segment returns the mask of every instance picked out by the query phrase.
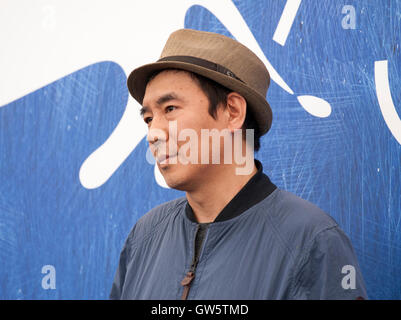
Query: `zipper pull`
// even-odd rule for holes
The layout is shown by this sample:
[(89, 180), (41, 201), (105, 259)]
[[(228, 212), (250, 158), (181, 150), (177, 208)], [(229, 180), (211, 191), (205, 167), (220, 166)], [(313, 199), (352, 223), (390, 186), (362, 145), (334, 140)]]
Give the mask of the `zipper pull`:
[(195, 277), (195, 276), (194, 272), (190, 271), (189, 271), (181, 282), (181, 285), (184, 286), (183, 294), (182, 295), (181, 300), (186, 300), (188, 295), (191, 283)]

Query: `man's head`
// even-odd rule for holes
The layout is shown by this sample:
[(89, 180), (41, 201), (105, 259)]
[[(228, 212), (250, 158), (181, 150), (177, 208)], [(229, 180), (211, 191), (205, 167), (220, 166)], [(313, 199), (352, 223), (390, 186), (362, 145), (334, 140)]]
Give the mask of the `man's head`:
[[(238, 42), (230, 38), (213, 33), (182, 29), (170, 35), (160, 58), (157, 62), (135, 69), (130, 75), (127, 82), (131, 95), (143, 106), (141, 113), (150, 130), (148, 136), (151, 150), (158, 160), (158, 165), (168, 185), (174, 188), (188, 191), (195, 184), (211, 177), (226, 165), (226, 155), (236, 151), (226, 147), (239, 145), (237, 138), (245, 140), (244, 131), (253, 131), (251, 149), (259, 150), (259, 138), (270, 129), (272, 118), (271, 109), (265, 98), (270, 79), (267, 69), (255, 54)], [(208, 130), (213, 134), (215, 130), (220, 132), (219, 142), (221, 146), (217, 152), (211, 149), (212, 138), (202, 134)], [(245, 152), (248, 157), (248, 145), (243, 141), (241, 154)], [(206, 165), (203, 156), (203, 148), (209, 149)], [(186, 165), (179, 161), (182, 157), (186, 160), (191, 159)], [(205, 140), (211, 143), (205, 148), (202, 144)], [(216, 159), (222, 166), (214, 166)], [(171, 141), (176, 142), (176, 148), (172, 147)], [(167, 161), (163, 161), (166, 155), (170, 157)], [(227, 137), (234, 138), (233, 140), (226, 140)], [(170, 124), (174, 124), (173, 131)], [(241, 158), (234, 158), (234, 162)]]

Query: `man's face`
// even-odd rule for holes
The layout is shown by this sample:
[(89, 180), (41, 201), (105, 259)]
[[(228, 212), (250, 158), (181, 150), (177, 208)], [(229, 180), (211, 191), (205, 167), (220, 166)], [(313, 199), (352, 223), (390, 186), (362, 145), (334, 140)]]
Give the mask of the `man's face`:
[[(209, 101), (207, 97), (198, 85), (186, 71), (167, 70), (160, 73), (148, 83), (143, 100), (143, 118), (149, 127), (148, 139), (152, 153), (155, 157), (160, 171), (169, 187), (180, 190), (189, 191), (200, 183), (207, 180), (218, 165), (214, 164), (210, 160), (208, 164), (201, 164), (201, 129), (212, 129), (223, 130), (227, 124), (220, 108), (218, 110), (216, 120), (208, 113)], [(191, 148), (197, 149), (197, 161), (184, 164), (181, 160), (183, 155), (183, 144), (189, 145), (190, 140), (197, 143), (190, 143)], [(189, 129), (196, 134), (196, 141), (189, 138), (182, 141), (182, 137), (178, 138), (183, 129)], [(176, 130), (171, 130), (173, 124), (176, 124)], [(170, 156), (166, 161), (165, 155)], [(189, 156), (187, 151), (184, 156)], [(176, 144), (177, 148), (171, 146)]]

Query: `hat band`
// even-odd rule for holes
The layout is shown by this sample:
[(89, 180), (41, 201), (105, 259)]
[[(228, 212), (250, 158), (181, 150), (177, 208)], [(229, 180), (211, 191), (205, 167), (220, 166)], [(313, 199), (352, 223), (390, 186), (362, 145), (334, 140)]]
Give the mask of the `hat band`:
[(239, 78), (230, 70), (221, 65), (201, 58), (190, 56), (168, 56), (158, 60), (158, 62), (163, 61), (174, 61), (188, 63), (192, 64), (208, 69), (212, 71), (215, 71), (225, 75), (233, 78), (242, 82), (244, 82)]

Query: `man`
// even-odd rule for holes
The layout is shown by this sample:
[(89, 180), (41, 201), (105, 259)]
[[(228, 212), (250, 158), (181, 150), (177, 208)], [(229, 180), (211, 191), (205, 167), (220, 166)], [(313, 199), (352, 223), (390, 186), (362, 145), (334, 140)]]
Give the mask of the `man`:
[[(142, 106), (141, 113), (149, 129), (147, 139), (161, 173), (169, 187), (187, 192), (184, 197), (157, 206), (140, 218), (126, 239), (110, 294), (112, 299), (367, 299), (365, 285), (350, 241), (334, 220), (316, 206), (286, 191), (277, 188), (263, 172), (262, 164), (247, 151), (259, 148), (259, 138), (271, 128), (272, 112), (265, 98), (270, 80), (268, 72), (262, 62), (247, 48), (233, 39), (214, 33), (183, 29), (171, 34), (158, 61), (135, 69), (130, 75), (127, 82), (130, 93)], [(204, 135), (213, 131), (221, 133), (214, 149), (212, 135)]]

